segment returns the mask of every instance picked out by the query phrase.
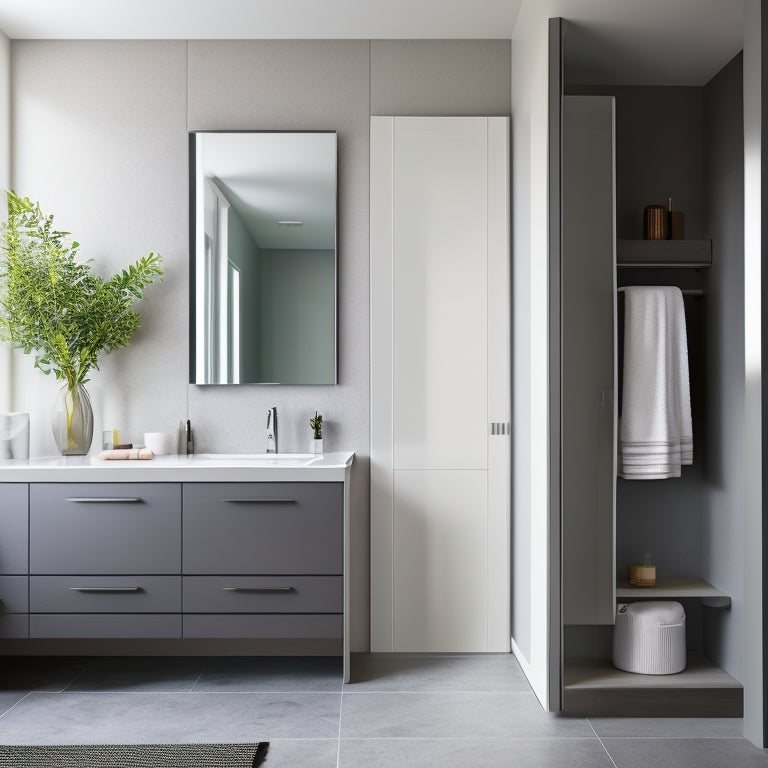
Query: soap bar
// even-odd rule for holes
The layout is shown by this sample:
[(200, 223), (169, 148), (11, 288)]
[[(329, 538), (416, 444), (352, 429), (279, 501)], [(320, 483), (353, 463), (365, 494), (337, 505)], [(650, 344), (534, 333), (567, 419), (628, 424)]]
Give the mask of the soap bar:
[(97, 457), (100, 460), (146, 460), (153, 459), (154, 453), (150, 450), (145, 448), (121, 449), (105, 450), (99, 453)]

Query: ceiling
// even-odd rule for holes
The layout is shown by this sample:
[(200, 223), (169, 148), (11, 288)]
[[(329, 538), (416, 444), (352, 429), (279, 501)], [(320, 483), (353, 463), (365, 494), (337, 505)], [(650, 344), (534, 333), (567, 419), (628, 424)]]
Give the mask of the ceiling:
[(522, 0), (130, 0), (0, 0), (0, 27), (10, 38), (43, 39), (326, 39), (395, 39), (510, 38)]
[(0, 0), (0, 27), (11, 39), (514, 39), (518, 19), (533, 18), (538, 25), (548, 16), (563, 16), (571, 22), (566, 49), (570, 81), (579, 83), (685, 85), (703, 85), (742, 48), (743, 35), (743, 0), (129, 0)]
[(743, 0), (565, 0), (568, 22), (565, 40), (566, 77), (567, 83), (619, 85), (704, 85), (743, 48)]

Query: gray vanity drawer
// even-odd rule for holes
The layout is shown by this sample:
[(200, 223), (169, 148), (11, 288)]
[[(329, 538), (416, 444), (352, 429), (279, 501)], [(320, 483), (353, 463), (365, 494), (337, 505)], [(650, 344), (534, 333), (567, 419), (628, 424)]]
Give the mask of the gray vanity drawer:
[(62, 576), (31, 576), (29, 588), (31, 613), (170, 613), (179, 612), (181, 608), (181, 578), (170, 576)]
[(72, 484), (32, 484), (30, 488), (30, 572), (37, 574), (179, 574), (181, 560), (180, 521), (180, 484), (152, 483), (100, 483)]
[(183, 615), (183, 636), (195, 638), (341, 638), (343, 633), (343, 620), (341, 614), (236, 614), (222, 614), (206, 615)]
[(313, 576), (249, 577), (239, 576), (217, 577), (200, 577), (186, 576), (184, 580), (183, 610), (187, 612), (206, 613), (216, 612), (229, 613), (341, 613), (343, 609), (343, 576)]
[(28, 578), (25, 576), (0, 576), (0, 599), (2, 599), (0, 606), (0, 613), (6, 614), (13, 613), (28, 613)]
[(181, 638), (181, 614), (29, 614), (29, 635), (34, 638)]
[(183, 570), (184, 574), (341, 574), (343, 557), (343, 483), (196, 483), (184, 485), (183, 493)]
[(0, 556), (0, 573), (7, 574), (26, 574), (28, 570), (28, 485), (24, 483), (0, 483)]

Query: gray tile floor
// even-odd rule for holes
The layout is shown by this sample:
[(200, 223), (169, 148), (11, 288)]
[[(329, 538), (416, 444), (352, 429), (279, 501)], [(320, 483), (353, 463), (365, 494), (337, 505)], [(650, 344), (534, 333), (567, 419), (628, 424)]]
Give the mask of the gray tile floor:
[(645, 768), (649, 765), (683, 768), (768, 768), (768, 751), (757, 749), (741, 737), (741, 719), (706, 719), (571, 718), (543, 712), (512, 656), (354, 656), (352, 684), (342, 686), (340, 660), (333, 658), (41, 658), (0, 657), (0, 744), (208, 742), (271, 741), (266, 768), (509, 768)]

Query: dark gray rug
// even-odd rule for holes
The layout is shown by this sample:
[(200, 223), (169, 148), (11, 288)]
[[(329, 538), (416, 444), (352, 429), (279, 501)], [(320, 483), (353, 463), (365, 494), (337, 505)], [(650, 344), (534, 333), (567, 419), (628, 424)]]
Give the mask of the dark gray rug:
[(139, 745), (54, 745), (12, 746), (0, 745), (0, 767), (5, 768), (257, 768), (265, 763), (269, 745), (268, 741), (249, 744), (161, 744)]

